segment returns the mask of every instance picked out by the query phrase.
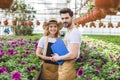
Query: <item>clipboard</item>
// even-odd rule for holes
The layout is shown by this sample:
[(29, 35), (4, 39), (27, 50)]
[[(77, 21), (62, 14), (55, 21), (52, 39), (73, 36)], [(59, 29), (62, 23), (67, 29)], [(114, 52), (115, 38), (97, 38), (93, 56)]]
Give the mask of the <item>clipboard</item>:
[[(69, 52), (67, 48), (62, 39), (63, 38), (58, 38), (56, 42), (53, 44), (52, 44), (51, 48), (54, 54), (56, 54), (56, 53), (60, 56), (67, 55), (65, 54), (69, 53)], [(57, 62), (59, 65), (63, 65), (61, 64), (65, 61), (62, 60)]]

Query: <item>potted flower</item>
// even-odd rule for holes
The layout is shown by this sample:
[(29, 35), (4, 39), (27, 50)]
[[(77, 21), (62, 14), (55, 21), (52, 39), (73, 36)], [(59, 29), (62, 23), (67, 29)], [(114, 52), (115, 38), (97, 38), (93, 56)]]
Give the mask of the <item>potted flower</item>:
[(102, 28), (100, 27), (104, 26), (103, 22), (100, 21), (99, 24), (99, 28)]
[(93, 26), (95, 29), (96, 26), (94, 22), (91, 22), (90, 25), (91, 29)]
[(93, 10), (92, 8), (93, 16), (96, 20), (97, 19), (105, 18), (106, 14), (103, 14), (101, 10), (102, 9), (97, 8), (93, 8)]
[(112, 21), (108, 22), (108, 28), (113, 28), (113, 24), (110, 22)]
[(118, 4), (118, 0), (94, 0), (95, 7), (98, 8), (116, 8)]
[(12, 23), (13, 26), (16, 25), (16, 21), (13, 20)]
[(31, 21), (27, 21), (27, 25), (29, 26), (32, 26), (33, 24), (33, 22)]
[(36, 24), (36, 25), (40, 25), (40, 23), (37, 19)]
[(116, 28), (120, 27), (120, 22), (118, 22)]
[(25, 24), (24, 21), (19, 21), (19, 25), (22, 26)]
[(0, 8), (5, 9), (6, 8), (10, 8), (13, 2), (13, 0), (0, 0)]
[(3, 22), (6, 27), (8, 24), (8, 20), (6, 20), (4, 21)]

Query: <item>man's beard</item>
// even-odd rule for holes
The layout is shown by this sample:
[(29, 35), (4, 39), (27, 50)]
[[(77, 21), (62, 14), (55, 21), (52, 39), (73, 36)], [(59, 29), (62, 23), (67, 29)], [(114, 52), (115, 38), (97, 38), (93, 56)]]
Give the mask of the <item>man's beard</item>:
[(63, 25), (65, 28), (69, 28), (70, 27), (72, 23), (64, 22)]

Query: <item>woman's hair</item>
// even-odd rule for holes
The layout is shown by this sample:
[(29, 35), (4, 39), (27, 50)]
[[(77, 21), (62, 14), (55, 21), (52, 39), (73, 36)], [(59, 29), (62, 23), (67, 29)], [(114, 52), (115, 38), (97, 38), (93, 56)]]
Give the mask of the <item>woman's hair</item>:
[(69, 13), (69, 14), (72, 18), (73, 14), (73, 11), (69, 8), (65, 8), (61, 9), (59, 13), (60, 13), (60, 16), (62, 14)]
[[(49, 29), (49, 24), (48, 27), (47, 26), (44, 32), (44, 36), (48, 36), (50, 34)], [(59, 25), (57, 25), (57, 31), (55, 35), (56, 38), (60, 37), (60, 32)]]

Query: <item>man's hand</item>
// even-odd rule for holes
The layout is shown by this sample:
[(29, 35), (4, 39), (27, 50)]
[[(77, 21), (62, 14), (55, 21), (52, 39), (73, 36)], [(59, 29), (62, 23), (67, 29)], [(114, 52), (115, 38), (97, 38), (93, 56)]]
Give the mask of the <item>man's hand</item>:
[(56, 62), (60, 60), (60, 56), (58, 54), (54, 54), (53, 56), (52, 54), (52, 61), (55, 62)]

